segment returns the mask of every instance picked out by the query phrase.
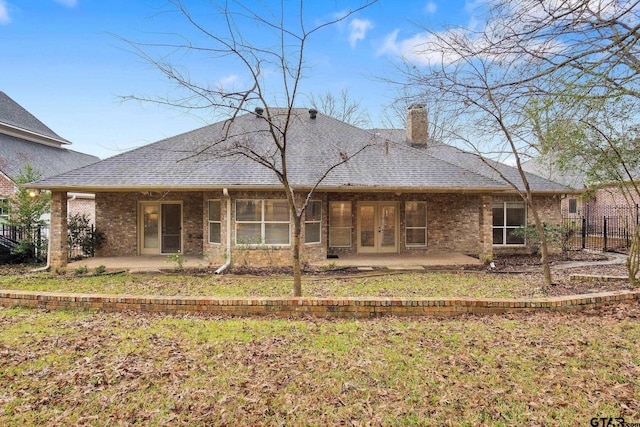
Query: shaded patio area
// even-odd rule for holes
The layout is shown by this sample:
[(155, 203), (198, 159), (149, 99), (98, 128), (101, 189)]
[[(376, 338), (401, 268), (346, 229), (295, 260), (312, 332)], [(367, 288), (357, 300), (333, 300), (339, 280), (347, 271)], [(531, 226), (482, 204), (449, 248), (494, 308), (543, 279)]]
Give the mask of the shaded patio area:
[[(393, 270), (420, 270), (431, 267), (452, 267), (470, 265), (482, 265), (481, 261), (473, 257), (458, 253), (439, 253), (425, 255), (367, 254), (344, 256), (337, 258), (330, 258), (321, 263), (312, 263), (314, 267), (333, 265), (337, 267), (357, 267), (362, 269), (375, 268), (387, 268)], [(66, 268), (70, 269), (85, 266), (90, 270), (102, 265), (109, 270), (127, 270), (133, 272), (151, 272), (163, 270), (170, 270), (177, 266), (174, 262), (169, 261), (168, 255), (156, 255), (154, 256), (117, 257), (96, 257), (70, 262)], [(219, 267), (219, 265), (209, 265), (208, 261), (200, 257), (194, 256), (183, 256), (184, 262), (183, 266), (185, 270), (197, 268)]]

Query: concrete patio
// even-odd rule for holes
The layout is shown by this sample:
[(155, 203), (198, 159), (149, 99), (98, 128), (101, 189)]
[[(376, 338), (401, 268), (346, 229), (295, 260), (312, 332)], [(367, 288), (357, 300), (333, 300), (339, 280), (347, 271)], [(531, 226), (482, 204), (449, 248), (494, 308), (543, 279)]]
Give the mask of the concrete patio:
[[(362, 269), (377, 268), (387, 268), (393, 270), (420, 270), (431, 267), (456, 267), (468, 265), (482, 265), (481, 260), (459, 253), (439, 253), (426, 255), (371, 254), (363, 254), (355, 256), (343, 256), (339, 258), (330, 258), (321, 263), (313, 263), (312, 265), (317, 267), (331, 265), (338, 267), (357, 267)], [(118, 257), (96, 257), (70, 262), (66, 268), (71, 269), (85, 265), (90, 270), (103, 265), (109, 270), (127, 270), (133, 272), (150, 272), (171, 269), (176, 266), (174, 262), (170, 262), (167, 255), (158, 255), (154, 256)], [(208, 261), (200, 257), (194, 256), (183, 256), (185, 269), (212, 267), (216, 269), (219, 265), (209, 265)]]

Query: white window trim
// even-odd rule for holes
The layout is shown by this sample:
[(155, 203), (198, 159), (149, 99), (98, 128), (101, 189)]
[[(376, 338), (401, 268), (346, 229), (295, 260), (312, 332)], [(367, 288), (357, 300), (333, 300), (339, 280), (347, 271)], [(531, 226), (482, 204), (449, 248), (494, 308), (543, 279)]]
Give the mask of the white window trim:
[[(329, 219), (329, 247), (336, 248), (352, 248), (353, 244), (352, 238), (353, 228), (352, 219), (350, 222), (352, 225), (347, 227), (332, 227), (330, 222), (331, 212), (331, 203), (349, 203), (350, 207), (349, 217), (352, 218), (353, 212), (353, 202), (348, 200), (338, 200), (334, 201), (329, 201), (329, 214), (328, 212)], [(331, 242), (331, 229), (349, 229), (349, 245), (333, 245)]]
[(506, 208), (508, 203), (516, 203), (520, 204), (524, 206), (524, 224), (515, 228), (527, 227), (527, 222), (528, 212), (526, 203), (522, 202), (506, 201), (501, 202), (493, 202), (492, 207), (493, 210), (493, 204), (502, 204), (504, 223), (502, 226), (492, 226), (492, 231), (496, 229), (501, 229), (503, 234), (503, 243), (499, 244), (493, 243), (493, 246), (500, 247), (523, 247), (527, 245), (526, 238), (523, 243), (517, 243), (511, 244), (507, 243), (507, 235), (506, 233), (507, 229), (514, 228), (514, 226), (507, 226), (506, 221), (507, 215)]
[[(307, 245), (317, 245), (322, 243), (322, 215), (323, 209), (321, 200), (310, 200), (310, 203), (319, 203), (320, 205), (320, 216), (319, 220), (307, 221), (306, 222), (306, 218), (304, 222), (305, 232), (305, 239), (304, 244)], [(306, 230), (307, 232), (307, 225), (309, 224), (318, 224), (320, 228), (319, 236), (319, 240), (318, 241), (308, 242), (306, 241), (307, 235)]]
[[(285, 199), (235, 199), (235, 213), (234, 240), (236, 246), (263, 247), (267, 246), (270, 247), (286, 247), (291, 246), (291, 222), (290, 211), (289, 213), (289, 221), (265, 221), (264, 215), (265, 213), (265, 202), (269, 201), (286, 202), (288, 201)], [(261, 217), (259, 221), (241, 221), (237, 219), (237, 203), (246, 201), (261, 201)], [(288, 243), (265, 243), (265, 224), (287, 224), (289, 230), (287, 234), (288, 238)], [(238, 243), (237, 236), (238, 224), (260, 224), (261, 235), (260, 235), (260, 243)]]
[[(425, 207), (425, 221), (424, 226), (416, 227), (410, 227), (405, 225), (405, 247), (417, 247), (422, 248), (427, 247), (428, 240), (427, 229), (428, 220), (427, 217), (427, 212), (426, 201), (414, 200), (409, 200), (405, 202), (405, 224), (407, 223), (406, 218), (406, 203), (424, 203)], [(419, 230), (424, 229), (425, 240), (425, 244), (408, 243), (407, 240), (408, 235), (407, 230)]]
[[(222, 203), (221, 199), (208, 199), (207, 202), (207, 222), (208, 220), (207, 238), (208, 244), (215, 245), (222, 245), (222, 227), (221, 229), (222, 221)], [(210, 220), (210, 202), (216, 202), (220, 202), (220, 221), (214, 221)], [(220, 242), (213, 242), (210, 240), (211, 234), (211, 224), (216, 224), (220, 224)]]

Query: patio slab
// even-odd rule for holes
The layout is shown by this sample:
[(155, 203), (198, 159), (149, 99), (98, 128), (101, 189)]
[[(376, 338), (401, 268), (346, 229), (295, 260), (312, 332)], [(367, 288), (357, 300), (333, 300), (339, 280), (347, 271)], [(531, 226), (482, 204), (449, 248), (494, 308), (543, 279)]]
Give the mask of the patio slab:
[[(318, 267), (332, 264), (338, 267), (357, 267), (361, 269), (386, 268), (396, 270), (421, 270), (431, 267), (451, 267), (469, 265), (482, 265), (481, 261), (472, 257), (458, 253), (440, 253), (424, 255), (377, 254), (359, 255), (328, 259), (320, 263), (315, 263), (311, 265)], [(84, 266), (91, 270), (103, 264), (109, 270), (125, 270), (138, 273), (155, 272), (172, 269), (176, 266), (174, 262), (168, 262), (167, 255), (157, 255), (155, 256), (111, 257), (96, 257), (70, 262), (66, 268), (71, 270), (77, 267)], [(183, 266), (186, 270), (193, 268), (219, 267), (219, 265), (209, 265), (208, 261), (196, 256), (183, 256), (184, 260)]]

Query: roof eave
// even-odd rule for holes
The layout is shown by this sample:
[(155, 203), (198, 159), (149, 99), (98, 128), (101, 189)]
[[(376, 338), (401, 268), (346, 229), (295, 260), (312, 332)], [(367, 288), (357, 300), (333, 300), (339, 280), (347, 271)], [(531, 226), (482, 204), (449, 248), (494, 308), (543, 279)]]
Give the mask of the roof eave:
[[(281, 185), (252, 186), (244, 185), (220, 185), (174, 186), (143, 185), (107, 186), (75, 185), (57, 185), (32, 183), (29, 188), (56, 191), (94, 193), (103, 192), (129, 192), (152, 191), (173, 191), (177, 192), (194, 191), (220, 191), (225, 188), (232, 191), (266, 191), (283, 190)], [(512, 194), (518, 192), (512, 188), (500, 187), (429, 187), (425, 186), (415, 187), (348, 186), (318, 186), (314, 192), (361, 192), (416, 193), (420, 192), (427, 193), (507, 193)], [(576, 194), (580, 191), (556, 189), (558, 190), (534, 190), (533, 194)], [(299, 191), (309, 191), (312, 187), (295, 187)]]
[(70, 145), (70, 142), (61, 138), (56, 138), (31, 131), (1, 122), (0, 123), (0, 132), (5, 134), (11, 136), (37, 143), (58, 148), (62, 145)]

